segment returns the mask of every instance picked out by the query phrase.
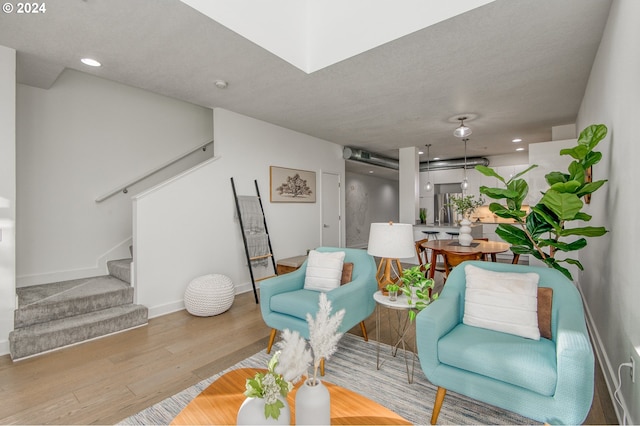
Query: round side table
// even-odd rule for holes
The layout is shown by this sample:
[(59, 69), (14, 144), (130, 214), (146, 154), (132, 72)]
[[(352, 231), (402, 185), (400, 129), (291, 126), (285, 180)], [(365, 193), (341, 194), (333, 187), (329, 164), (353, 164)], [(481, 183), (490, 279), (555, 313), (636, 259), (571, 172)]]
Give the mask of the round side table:
[[(409, 310), (413, 308), (408, 304), (408, 299), (406, 295), (402, 294), (398, 295), (396, 301), (390, 301), (388, 295), (383, 295), (381, 291), (377, 291), (374, 295), (374, 299), (376, 303), (376, 332), (377, 348), (376, 352), (377, 366), (378, 371), (382, 366), (385, 361), (380, 359), (380, 346), (381, 340), (380, 336), (381, 312), (382, 309), (386, 310), (390, 336), (391, 355), (395, 357), (399, 348), (402, 348), (407, 374), (408, 383), (413, 383), (416, 356), (415, 335), (412, 345), (406, 339), (408, 334), (411, 329), (415, 330), (415, 321), (411, 322), (409, 319)], [(396, 313), (396, 323), (392, 324), (392, 312)], [(411, 363), (408, 362), (411, 357)]]

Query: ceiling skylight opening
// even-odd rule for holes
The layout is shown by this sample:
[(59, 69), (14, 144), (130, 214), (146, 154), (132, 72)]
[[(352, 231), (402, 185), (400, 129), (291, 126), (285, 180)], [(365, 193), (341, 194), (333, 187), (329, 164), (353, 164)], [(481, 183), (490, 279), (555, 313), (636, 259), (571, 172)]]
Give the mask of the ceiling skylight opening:
[(103, 65), (98, 61), (94, 59), (90, 58), (82, 58), (81, 61), (84, 64), (93, 67), (99, 67)]
[(522, 139), (520, 138), (516, 138), (512, 140), (513, 143), (517, 143), (522, 142)]

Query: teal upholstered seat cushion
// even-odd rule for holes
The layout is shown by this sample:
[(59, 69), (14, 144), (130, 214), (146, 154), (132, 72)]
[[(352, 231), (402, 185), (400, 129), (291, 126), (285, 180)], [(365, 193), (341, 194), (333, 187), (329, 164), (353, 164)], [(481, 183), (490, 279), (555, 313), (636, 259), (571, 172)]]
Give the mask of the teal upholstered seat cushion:
[(320, 291), (300, 289), (299, 290), (282, 293), (272, 296), (269, 303), (270, 303), (270, 310), (276, 313), (281, 313), (301, 319), (306, 321), (306, 314), (311, 312), (314, 316), (318, 309)]
[(441, 363), (488, 377), (533, 391), (546, 396), (554, 396), (557, 380), (555, 343), (547, 339), (534, 340), (486, 329), (470, 326), (460, 323), (449, 333), (438, 341), (438, 355)]

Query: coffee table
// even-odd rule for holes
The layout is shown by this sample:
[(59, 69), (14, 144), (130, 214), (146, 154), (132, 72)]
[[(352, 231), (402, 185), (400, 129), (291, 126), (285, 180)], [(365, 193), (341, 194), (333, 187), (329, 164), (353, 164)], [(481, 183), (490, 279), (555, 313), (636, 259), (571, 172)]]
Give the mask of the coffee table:
[[(238, 411), (245, 398), (244, 393), (246, 379), (265, 369), (241, 368), (230, 371), (219, 378), (203, 391), (180, 412), (172, 421), (171, 425), (188, 425), (235, 424)], [(361, 395), (323, 380), (330, 393), (331, 401), (331, 424), (343, 424), (347, 425), (364, 424), (412, 424), (410, 422), (383, 406)], [(291, 410), (291, 422), (295, 425), (295, 394), (302, 381), (300, 381), (292, 392), (289, 392), (287, 399)]]

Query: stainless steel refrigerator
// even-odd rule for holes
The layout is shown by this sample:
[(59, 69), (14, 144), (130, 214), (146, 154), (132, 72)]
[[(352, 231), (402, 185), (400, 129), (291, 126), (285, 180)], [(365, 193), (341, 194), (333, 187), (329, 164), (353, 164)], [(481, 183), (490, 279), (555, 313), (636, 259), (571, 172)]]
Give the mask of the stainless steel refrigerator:
[(453, 196), (457, 197), (462, 196), (462, 194), (459, 183), (454, 183), (450, 184), (443, 184), (435, 185), (434, 190), (434, 222), (438, 225), (455, 225), (456, 215), (454, 209), (450, 206), (447, 205)]

